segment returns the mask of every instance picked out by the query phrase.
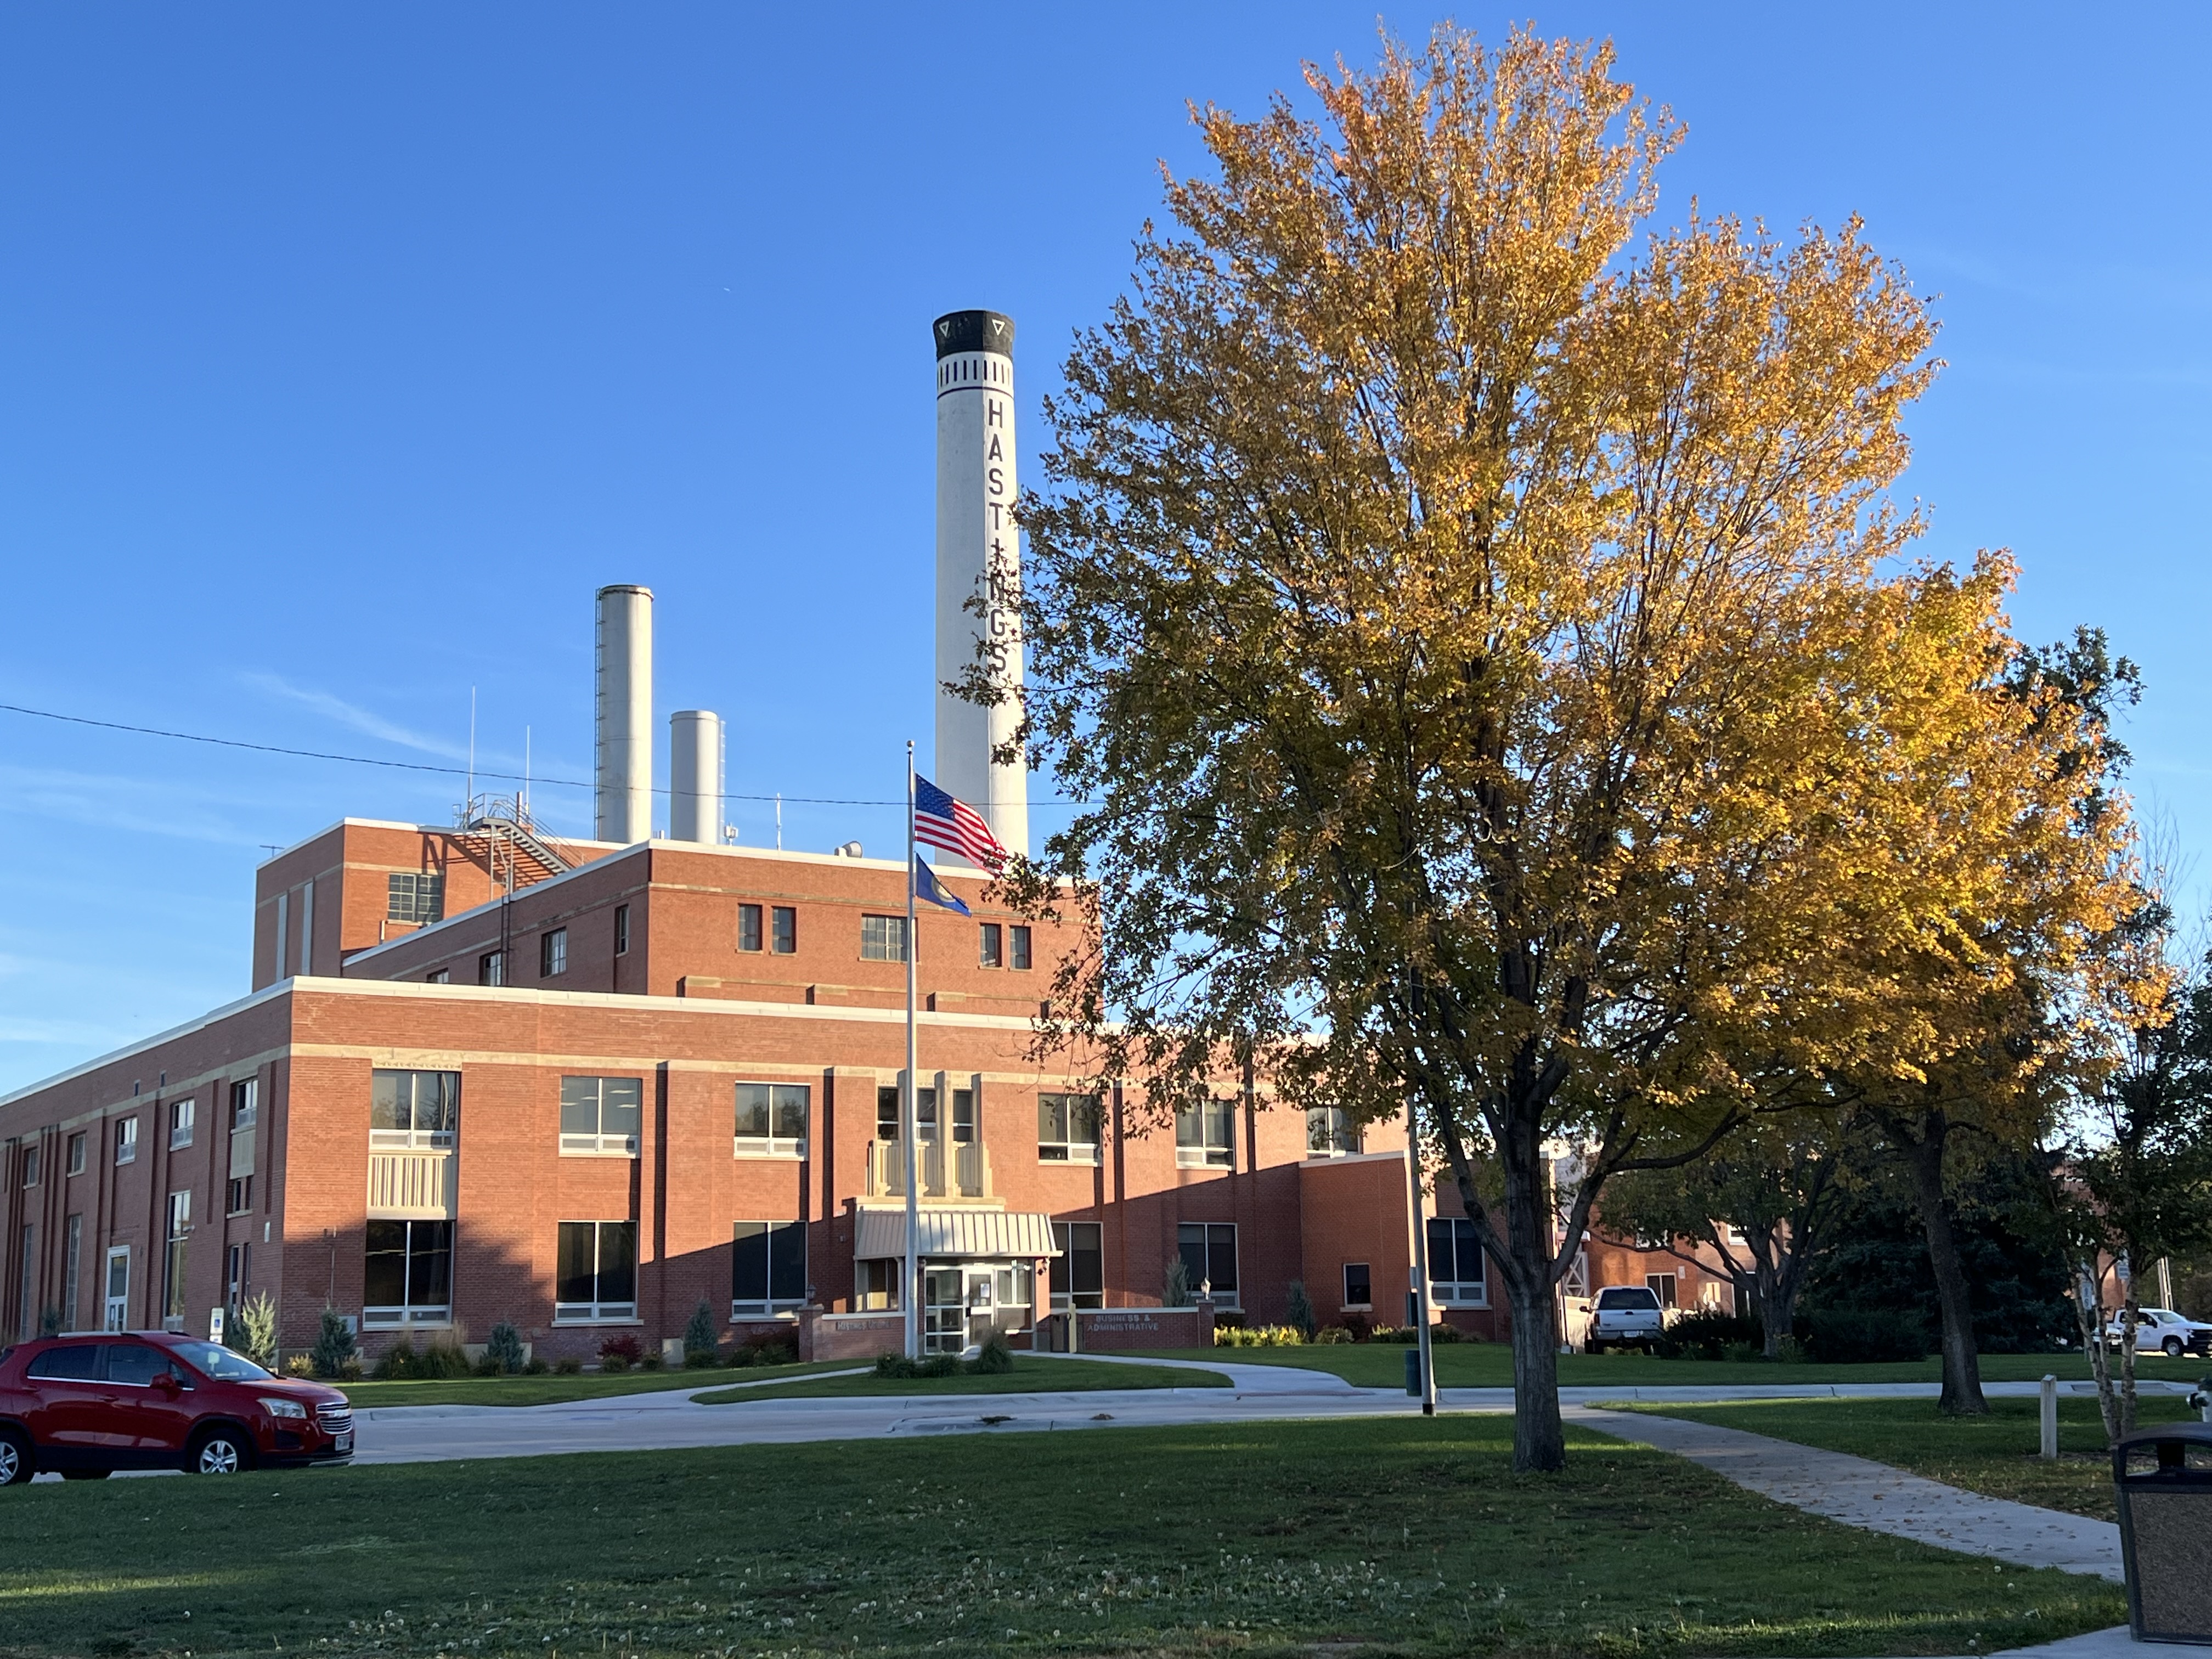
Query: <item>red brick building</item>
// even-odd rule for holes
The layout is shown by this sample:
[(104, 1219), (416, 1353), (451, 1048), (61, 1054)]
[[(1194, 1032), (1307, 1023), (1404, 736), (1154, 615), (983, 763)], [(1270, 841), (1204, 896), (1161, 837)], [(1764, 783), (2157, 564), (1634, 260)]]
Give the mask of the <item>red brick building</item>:
[[(288, 1349), (309, 1343), (325, 1305), (356, 1319), (372, 1352), (384, 1334), (459, 1328), (474, 1340), (505, 1318), (548, 1357), (590, 1354), (612, 1329), (674, 1339), (703, 1299), (732, 1336), (789, 1322), (808, 1304), (847, 1316), (895, 1307), (905, 1222), (896, 1105), (903, 1060), (903, 864), (651, 840), (629, 846), (548, 840), (521, 823), (484, 820), (473, 830), (348, 820), (268, 861), (258, 872), (251, 994), (200, 1019), (0, 1099), (0, 1339), (57, 1316), (64, 1328), (205, 1326), (213, 1310), (270, 1291)], [(1401, 1129), (1285, 1111), (1236, 1078), (1202, 1110), (1163, 1119), (1131, 1090), (1083, 1094), (1064, 1062), (1035, 1057), (1032, 1024), (1061, 944), (1051, 929), (986, 903), (981, 878), (943, 872), (975, 916), (931, 909), (919, 919), (921, 1249), (928, 1259), (924, 1316), (935, 1344), (967, 1343), (988, 1325), (1023, 1332), (1050, 1308), (1158, 1309), (1178, 1261), (1187, 1284), (1253, 1322), (1279, 1322), (1300, 1279), (1321, 1319), (1402, 1320), (1413, 1248)], [(1438, 1301), (1475, 1334), (1498, 1334), (1480, 1256), (1448, 1213), (1428, 1224)]]

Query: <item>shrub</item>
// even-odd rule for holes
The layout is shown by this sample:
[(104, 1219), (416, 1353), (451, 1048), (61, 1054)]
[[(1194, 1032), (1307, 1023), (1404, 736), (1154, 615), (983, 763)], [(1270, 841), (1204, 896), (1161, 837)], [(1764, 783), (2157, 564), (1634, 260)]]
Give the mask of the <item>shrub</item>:
[(583, 1368), (582, 1361), (574, 1356), (560, 1358), (554, 1365), (553, 1370), (556, 1375), (571, 1376), (580, 1374)]
[(386, 1349), (372, 1368), (371, 1375), (378, 1380), (410, 1380), (416, 1376), (418, 1357), (410, 1336), (403, 1334)]
[(292, 1356), (283, 1363), (283, 1371), (286, 1376), (297, 1378), (306, 1378), (313, 1375), (314, 1368), (312, 1356), (304, 1352)]
[(1430, 1339), (1432, 1345), (1459, 1343), (1468, 1340), (1460, 1328), (1449, 1323), (1438, 1322), (1430, 1327)]
[(534, 1376), (544, 1375), (551, 1369), (544, 1358), (534, 1355), (525, 1362), (523, 1369), (524, 1374)]
[(416, 1376), (428, 1380), (446, 1380), (470, 1376), (473, 1368), (466, 1355), (459, 1331), (442, 1332), (431, 1339), (417, 1359)]
[(1717, 1309), (1699, 1308), (1683, 1314), (1666, 1328), (1665, 1338), (1684, 1357), (1718, 1360), (1730, 1345), (1746, 1343), (1764, 1346), (1764, 1328), (1756, 1316), (1725, 1312)]
[[(918, 1361), (910, 1359), (900, 1353), (887, 1353), (878, 1356), (875, 1366), (875, 1375), (880, 1377), (901, 1380), (947, 1377), (961, 1375), (963, 1365), (956, 1354), (944, 1353), (928, 1356)], [(1010, 1369), (1012, 1357), (1010, 1352), (1007, 1357)]]
[(1341, 1321), (1342, 1328), (1349, 1333), (1350, 1340), (1355, 1342), (1369, 1341), (1373, 1328), (1373, 1322), (1367, 1315), (1354, 1312), (1346, 1314)]
[(495, 1374), (514, 1375), (523, 1371), (526, 1363), (525, 1349), (518, 1330), (510, 1322), (501, 1320), (492, 1326), (485, 1345), (484, 1359), (496, 1367)]
[(756, 1334), (747, 1339), (739, 1351), (746, 1356), (741, 1363), (733, 1355), (732, 1364), (743, 1363), (750, 1365), (773, 1365), (797, 1363), (798, 1353), (795, 1338), (775, 1334)]
[(696, 1303), (682, 1338), (686, 1366), (703, 1366), (715, 1364), (720, 1345), (720, 1328), (712, 1307), (703, 1297)]
[(1735, 1363), (1746, 1363), (1758, 1360), (1764, 1358), (1762, 1345), (1740, 1340), (1729, 1342), (1723, 1345), (1721, 1356), (1723, 1359)]
[(1273, 1347), (1304, 1346), (1307, 1340), (1304, 1332), (1292, 1325), (1254, 1327), (1217, 1327), (1214, 1334), (1215, 1346), (1228, 1347)]
[(644, 1357), (642, 1346), (639, 1338), (630, 1333), (620, 1333), (605, 1339), (599, 1346), (599, 1353), (603, 1370), (624, 1371), (639, 1364)]
[(1317, 1320), (1308, 1293), (1302, 1279), (1294, 1279), (1289, 1282), (1286, 1303), (1288, 1324), (1297, 1329), (1303, 1340), (1310, 1342), (1317, 1328)]
[(343, 1376), (349, 1362), (357, 1363), (357, 1349), (355, 1336), (337, 1311), (327, 1307), (322, 1311), (318, 1337), (311, 1352), (312, 1371), (318, 1378), (332, 1379)]
[(1351, 1332), (1341, 1326), (1328, 1326), (1318, 1331), (1316, 1340), (1318, 1345), (1343, 1345), (1351, 1343), (1353, 1340)]
[(1839, 1310), (1823, 1310), (1808, 1315), (1802, 1322), (1803, 1353), (1821, 1363), (1843, 1363), (1917, 1360), (1928, 1354), (1929, 1344), (1927, 1328), (1919, 1316), (1891, 1310), (1849, 1311)]
[(1012, 1373), (1015, 1368), (1013, 1353), (1003, 1333), (994, 1332), (982, 1345), (977, 1358), (968, 1364), (969, 1371), (977, 1375), (1004, 1375)]
[(1187, 1266), (1179, 1256), (1168, 1262), (1164, 1275), (1163, 1306), (1170, 1308), (1188, 1307), (1194, 1304)]
[(230, 1346), (264, 1368), (275, 1369), (277, 1351), (276, 1305), (266, 1290), (241, 1304), (231, 1331)]

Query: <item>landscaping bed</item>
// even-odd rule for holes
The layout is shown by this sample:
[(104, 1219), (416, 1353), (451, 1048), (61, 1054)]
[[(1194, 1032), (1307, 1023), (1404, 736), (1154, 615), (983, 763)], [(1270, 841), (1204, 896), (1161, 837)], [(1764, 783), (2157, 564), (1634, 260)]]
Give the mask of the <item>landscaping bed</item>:
[(133, 1654), (379, 1656), (591, 1656), (1098, 1653), (1274, 1655), (1369, 1641), (1394, 1655), (1815, 1656), (1987, 1652), (2123, 1622), (2119, 1587), (2059, 1572), (2018, 1571), (1822, 1521), (1747, 1493), (1692, 1463), (1571, 1428), (1565, 1475), (1513, 1475), (1507, 1419), (1461, 1416), (717, 1449), (18, 1487), (0, 1493), (0, 1653), (25, 1659)]

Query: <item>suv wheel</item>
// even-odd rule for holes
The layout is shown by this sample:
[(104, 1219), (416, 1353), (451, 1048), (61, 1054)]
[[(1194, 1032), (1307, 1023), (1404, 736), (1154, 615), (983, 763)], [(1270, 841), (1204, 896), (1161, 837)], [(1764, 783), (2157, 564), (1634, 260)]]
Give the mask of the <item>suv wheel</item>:
[(234, 1474), (252, 1468), (252, 1450), (250, 1443), (238, 1431), (218, 1427), (198, 1441), (190, 1455), (187, 1468), (192, 1473), (206, 1475)]
[(2180, 1358), (2185, 1351), (2185, 1344), (2178, 1337), (2169, 1336), (2164, 1340), (2162, 1346), (2164, 1353), (2171, 1358)]
[(29, 1480), (35, 1470), (29, 1443), (14, 1430), (0, 1430), (0, 1486), (20, 1484)]

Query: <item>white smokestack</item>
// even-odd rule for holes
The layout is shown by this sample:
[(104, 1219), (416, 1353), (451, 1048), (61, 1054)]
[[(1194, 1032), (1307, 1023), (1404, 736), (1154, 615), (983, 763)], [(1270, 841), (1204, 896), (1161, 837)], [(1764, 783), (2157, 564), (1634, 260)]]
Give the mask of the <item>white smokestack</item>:
[(719, 844), (721, 838), (723, 793), (723, 726), (719, 715), (711, 711), (678, 711), (671, 716), (672, 797), (669, 835), (674, 842)]
[[(1026, 767), (1018, 757), (1006, 765), (992, 761), (993, 750), (1012, 740), (1021, 714), (1014, 698), (985, 708), (941, 689), (963, 678), (976, 664), (979, 642), (988, 641), (990, 683), (1018, 693), (1024, 669), (1018, 627), (1019, 554), (1012, 514), (1017, 494), (1012, 319), (992, 311), (964, 311), (936, 320), (938, 465), (935, 783), (979, 810), (1000, 842), (1014, 853), (1027, 854)], [(981, 617), (966, 607), (980, 592), (988, 602)]]
[(650, 838), (652, 831), (652, 592), (641, 586), (605, 586), (597, 593), (595, 837), (627, 845)]

